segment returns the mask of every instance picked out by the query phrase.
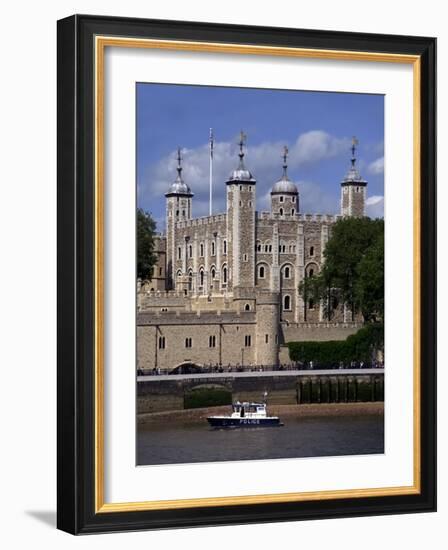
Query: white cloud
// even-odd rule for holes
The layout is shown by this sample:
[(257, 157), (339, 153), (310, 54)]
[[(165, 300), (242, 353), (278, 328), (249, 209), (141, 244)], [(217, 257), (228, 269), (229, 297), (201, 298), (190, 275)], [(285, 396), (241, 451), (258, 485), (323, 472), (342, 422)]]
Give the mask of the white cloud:
[(374, 195), (366, 199), (366, 213), (369, 217), (374, 218), (384, 218), (384, 196)]
[(300, 135), (291, 149), (291, 157), (292, 165), (297, 167), (307, 163), (313, 163), (327, 158), (331, 158), (347, 152), (350, 141), (346, 138), (336, 138), (323, 131), (315, 130)]
[[(281, 156), (284, 142), (266, 142), (253, 146), (248, 146), (245, 159), (246, 165), (257, 180), (257, 209), (262, 210), (269, 209), (270, 201), (269, 194), (273, 184), (282, 176), (282, 160)], [(320, 130), (314, 130), (301, 134), (289, 147), (288, 165), (290, 173), (304, 166), (308, 166), (336, 156), (346, 154), (350, 144), (349, 138), (338, 138)], [(209, 167), (209, 148), (207, 143), (194, 149), (183, 149), (183, 177), (194, 193), (193, 206), (194, 216), (208, 215)], [(139, 204), (151, 206), (155, 197), (162, 197), (176, 177), (176, 151), (173, 150), (170, 154), (148, 168), (143, 179), (140, 179), (138, 189)], [(213, 197), (214, 212), (225, 212), (225, 183), (230, 173), (238, 164), (238, 145), (230, 142), (216, 142), (214, 149), (213, 177), (214, 185)], [(315, 182), (298, 182), (302, 212), (314, 212), (333, 213), (338, 211), (339, 207), (338, 201), (322, 190)]]
[(383, 156), (370, 163), (367, 169), (370, 174), (377, 175), (382, 174), (384, 171), (384, 156)]

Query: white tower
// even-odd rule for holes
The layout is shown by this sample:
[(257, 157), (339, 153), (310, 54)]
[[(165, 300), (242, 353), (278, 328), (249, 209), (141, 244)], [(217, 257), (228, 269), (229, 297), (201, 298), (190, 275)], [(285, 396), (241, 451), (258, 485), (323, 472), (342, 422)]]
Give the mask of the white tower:
[(192, 200), (193, 194), (189, 186), (183, 181), (182, 174), (182, 164), (181, 149), (178, 147), (177, 156), (177, 176), (175, 180), (171, 185), (167, 193), (165, 193), (166, 201), (166, 225), (167, 241), (166, 258), (167, 262), (166, 269), (167, 288), (171, 290), (174, 286), (175, 234), (176, 224), (181, 221), (191, 219), (192, 215)]

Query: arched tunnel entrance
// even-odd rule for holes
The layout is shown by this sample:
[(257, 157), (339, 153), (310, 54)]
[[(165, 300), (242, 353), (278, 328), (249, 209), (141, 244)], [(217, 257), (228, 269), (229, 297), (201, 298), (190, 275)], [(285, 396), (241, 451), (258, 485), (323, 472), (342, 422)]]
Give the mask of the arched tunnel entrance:
[(199, 374), (203, 372), (202, 366), (198, 364), (191, 362), (187, 361), (189, 362), (184, 362), (180, 364), (174, 368), (170, 371), (170, 374)]

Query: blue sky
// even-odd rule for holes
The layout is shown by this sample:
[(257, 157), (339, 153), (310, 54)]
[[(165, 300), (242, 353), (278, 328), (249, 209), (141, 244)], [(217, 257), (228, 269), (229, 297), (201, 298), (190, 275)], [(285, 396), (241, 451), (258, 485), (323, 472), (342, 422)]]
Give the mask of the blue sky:
[(158, 231), (164, 230), (165, 198), (163, 194), (176, 176), (176, 150), (179, 145), (183, 152), (184, 178), (194, 193), (193, 216), (208, 215), (209, 127), (213, 128), (215, 139), (214, 172), (214, 213), (225, 212), (225, 179), (238, 162), (238, 136), (242, 129), (247, 136), (246, 166), (257, 180), (257, 210), (269, 210), (269, 190), (282, 174), (282, 149), (285, 144), (290, 149), (288, 174), (299, 188), (302, 213), (339, 213), (340, 182), (350, 165), (350, 148), (352, 135), (358, 138), (357, 164), (362, 176), (368, 181), (367, 213), (373, 217), (383, 216), (384, 176), (384, 97), (379, 95), (238, 88), (139, 83), (137, 89), (137, 205), (152, 213), (158, 224)]

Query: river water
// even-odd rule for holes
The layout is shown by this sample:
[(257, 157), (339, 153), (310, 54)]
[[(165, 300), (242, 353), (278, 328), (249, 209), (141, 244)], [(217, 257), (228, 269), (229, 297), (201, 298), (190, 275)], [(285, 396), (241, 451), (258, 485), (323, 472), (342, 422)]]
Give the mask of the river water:
[(384, 421), (382, 415), (298, 417), (285, 418), (285, 425), (281, 427), (252, 428), (219, 430), (211, 429), (206, 422), (177, 422), (174, 426), (166, 422), (139, 425), (137, 435), (137, 465), (145, 465), (244, 460), (350, 455), (365, 454), (376, 454), (384, 452)]

